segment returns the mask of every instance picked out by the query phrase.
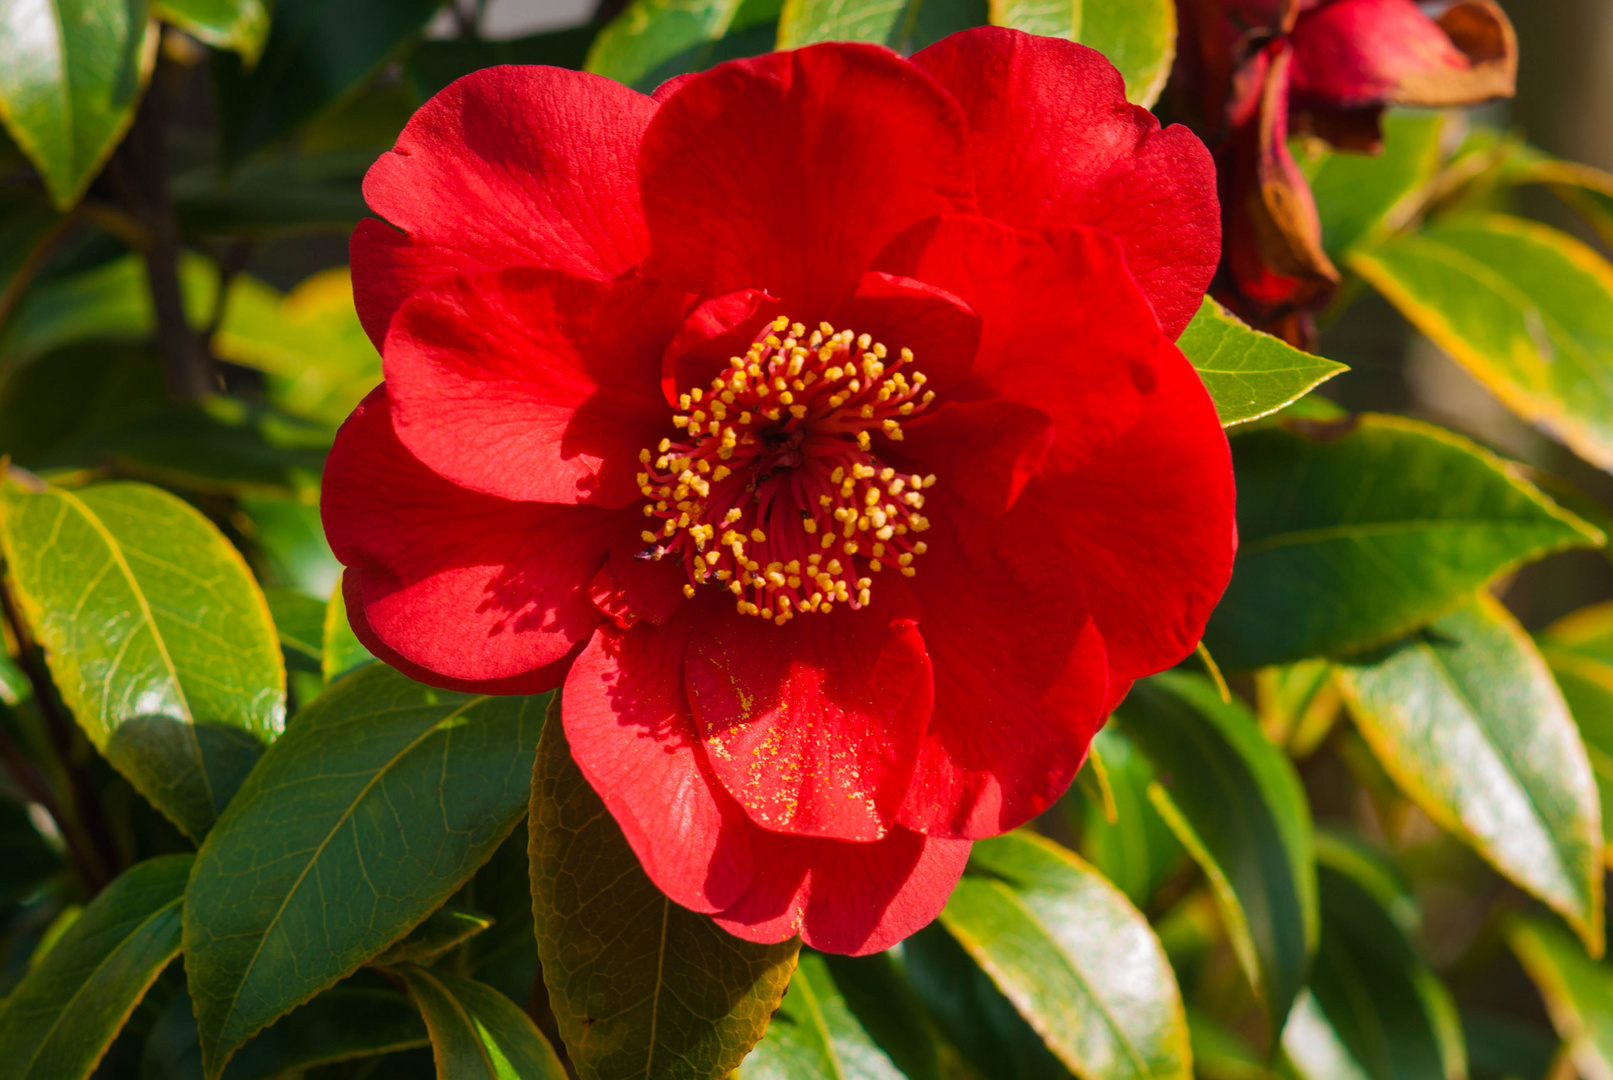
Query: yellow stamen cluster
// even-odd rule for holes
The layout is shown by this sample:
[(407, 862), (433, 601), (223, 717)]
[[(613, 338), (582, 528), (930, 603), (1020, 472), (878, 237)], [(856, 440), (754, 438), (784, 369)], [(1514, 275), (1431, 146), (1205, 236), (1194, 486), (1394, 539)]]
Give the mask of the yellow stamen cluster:
[(930, 526), (921, 511), (934, 475), (901, 474), (875, 457), (873, 437), (901, 442), (901, 420), (922, 411), (935, 398), (906, 348), (893, 358), (883, 344), (824, 323), (809, 334), (803, 325), (781, 317), (709, 384), (681, 395), (671, 424), (681, 433), (640, 454), (639, 486), (647, 500), (644, 515), (660, 521), (642, 534), (645, 559), (677, 558), (689, 569), (685, 595), (695, 596), (697, 586), (722, 587), (734, 594), (739, 611), (782, 624), (801, 612), (829, 612), (838, 603), (856, 609), (869, 603), (874, 574), (890, 566), (909, 578), (926, 545), (915, 537)]

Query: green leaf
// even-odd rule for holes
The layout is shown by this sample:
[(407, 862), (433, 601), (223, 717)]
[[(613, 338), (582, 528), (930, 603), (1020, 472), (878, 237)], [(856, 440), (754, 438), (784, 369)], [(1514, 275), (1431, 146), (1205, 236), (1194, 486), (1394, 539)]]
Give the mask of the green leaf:
[(1075, 0), (1081, 11), (1078, 41), (1102, 52), (1124, 77), (1128, 101), (1151, 109), (1164, 89), (1175, 58), (1177, 29), (1176, 12), (1173, 0)]
[(322, 230), (346, 232), (370, 213), (361, 192), (362, 176), (377, 154), (373, 151), (339, 151), (254, 160), (246, 163), (229, 175), (221, 175), (215, 163), (210, 162), (174, 176), (172, 187), (177, 214), (187, 237), (227, 235), (261, 241)]
[(1330, 1057), (1314, 1011), (1367, 1080), (1464, 1080), (1467, 1074), (1464, 1043), (1454, 1001), (1415, 945), (1419, 908), (1393, 870), (1367, 851), (1322, 835), (1317, 844), (1322, 921), (1320, 943), (1309, 986), (1310, 999), (1303, 1012), (1297, 1009), (1284, 1031), (1283, 1046), (1304, 1080), (1331, 1080), (1343, 1070), (1323, 1066)]
[(1124, 892), (1134, 905), (1142, 908), (1182, 861), (1185, 850), (1146, 793), (1157, 777), (1151, 763), (1113, 724), (1103, 729), (1092, 742), (1092, 759), (1101, 760), (1107, 770), (1115, 811), (1112, 821), (1102, 806), (1090, 800), (1065, 801), (1066, 806), (1079, 811), (1080, 851), (1100, 872)]
[(321, 694), (262, 759), (199, 852), (185, 914), (186, 963), (209, 1077), (217, 1077), (230, 1055), (258, 1030), (367, 961), (422, 922), (481, 864), (518, 822), (529, 795), (530, 765), (542, 722), (543, 698), (478, 697), (424, 687), (379, 664)]
[(180, 949), (180, 912), (193, 856), (170, 855), (144, 862), (125, 872), (96, 898), (0, 1006), (0, 1059), (14, 1080), (81, 1080), (92, 1072), (149, 987)]
[(323, 603), (339, 580), (341, 569), (325, 538), (318, 505), (304, 498), (290, 499), (248, 495), (238, 499), (243, 520), (237, 519), (237, 527), (256, 543), (267, 578)]
[[(69, 343), (95, 338), (137, 339), (150, 335), (154, 325), (150, 296), (142, 260), (137, 254), (130, 254), (89, 270), (35, 285), (0, 333), (0, 358), (7, 373), (28, 361)], [(216, 295), (217, 275), (209, 261), (198, 256), (186, 256), (180, 260), (180, 279), (186, 310), (193, 326), (205, 320)]]
[[(1323, 151), (1307, 162), (1304, 150), (1298, 155), (1304, 164), (1318, 209), (1325, 249), (1336, 260), (1341, 260), (1349, 251), (1375, 243), (1408, 220), (1441, 165), (1441, 141), (1446, 129), (1447, 113), (1434, 111), (1391, 110), (1383, 117), (1384, 147), (1380, 155)], [(1306, 140), (1305, 148), (1326, 145), (1317, 140)]]
[(943, 926), (964, 947), (1070, 1071), (1088, 1080), (1130, 1077), (1191, 1077), (1191, 1058), (1182, 1000), (1163, 950), (1143, 916), (1132, 907), (1121, 892), (1077, 856), (1032, 833), (1021, 831), (976, 843), (969, 868), (939, 918)]
[(63, 211), (76, 203), (128, 129), (154, 62), (159, 35), (147, 16), (145, 0), (11, 0), (0, 20), (0, 117), (10, 135), (39, 172), (54, 203)]
[[(840, 962), (810, 950), (803, 950), (783, 1001), (762, 1040), (740, 1066), (740, 1080), (898, 1080), (937, 1076), (935, 1047), (927, 1039), (922, 1014), (909, 1009), (895, 1024), (905, 1028), (909, 1047), (917, 1034), (922, 1049), (907, 1071), (890, 1056), (867, 1026), (864, 1015), (877, 1021), (885, 1011), (903, 1007), (904, 986), (884, 954), (866, 958), (840, 958)], [(841, 979), (853, 979), (871, 965), (883, 970), (885, 1000), (865, 1001), (865, 1014), (860, 1017), (840, 985)]]
[(1541, 636), (1541, 651), (1554, 676), (1578, 728), (1596, 779), (1601, 807), (1604, 862), (1613, 854), (1613, 814), (1605, 809), (1613, 806), (1613, 602), (1581, 610), (1552, 625)]
[(598, 34), (588, 49), (584, 70), (633, 86), (659, 70), (666, 62), (697, 47), (713, 43), (728, 33), (742, 5), (742, 0), (634, 0)]
[(323, 647), (322, 670), (326, 682), (330, 683), (358, 667), (373, 661), (374, 657), (355, 635), (347, 618), (344, 596), (339, 579), (327, 605), (323, 630)]
[(1555, 1028), (1568, 1047), (1575, 1070), (1583, 1077), (1605, 1077), (1613, 1074), (1613, 969), (1586, 956), (1579, 943), (1556, 923), (1540, 918), (1525, 917), (1514, 920), (1507, 930), (1507, 939), (1519, 961), (1537, 985)]
[(1099, 50), (1117, 67), (1125, 81), (1127, 99), (1148, 109), (1159, 99), (1174, 60), (1176, 45), (1176, 13), (1172, 0), (990, 0), (990, 23), (1041, 35), (1067, 38)]
[(25, 614), (46, 654), (55, 684), (92, 743), (146, 797), (195, 841), (205, 836), (263, 750), (284, 727), (285, 670), (267, 604), (240, 555), (211, 523), (178, 498), (140, 483), (107, 483), (74, 491), (28, 487), (8, 479), (0, 493), (0, 540)]
[(1424, 333), (1447, 351), (1518, 415), (1536, 424), (1600, 468), (1613, 468), (1613, 386), (1606, 376), (1613, 364), (1613, 266), (1588, 246), (1563, 233), (1532, 222), (1500, 215), (1440, 223), (1355, 255), (1349, 263)]
[(790, 49), (821, 41), (863, 41), (886, 45), (900, 30), (909, 0), (785, 0), (779, 22), (777, 48)]
[(428, 1025), (439, 1080), (565, 1080), (566, 1074), (551, 1046), (524, 1012), (495, 989), (474, 981), (407, 965), (398, 969)]
[(270, 401), (289, 414), (335, 425), (341, 423), (381, 380), (381, 358), (360, 323), (354, 305), (350, 273), (345, 266), (314, 274), (284, 296), (253, 278), (238, 278), (231, 288), (224, 321), (213, 343), (218, 357), (268, 374)]
[(538, 64), (575, 69), (583, 69), (591, 45), (601, 29), (591, 24), (513, 39), (495, 41), (460, 39), (424, 41), (411, 52), (406, 65), (413, 82), (416, 100), (424, 102), (457, 79), (474, 71), (501, 64)]
[(277, 0), (268, 38), (259, 61), (249, 72), (242, 61), (227, 54), (215, 56), (224, 158), (233, 165), (280, 138), (342, 98), (379, 67), (429, 20), (440, 5), (438, 0), (392, 0), (386, 4), (366, 0)]
[(303, 594), (291, 590), (271, 587), (265, 589), (265, 594), (288, 669), (320, 672), (321, 644), (326, 605)]
[(182, 29), (209, 45), (238, 52), (247, 65), (253, 65), (261, 53), (269, 30), (269, 13), (263, 0), (153, 0), (153, 15)]
[(1177, 345), (1194, 365), (1214, 401), (1223, 427), (1230, 426), (1265, 416), (1304, 396), (1318, 385), (1349, 369), (1344, 365), (1305, 353), (1270, 335), (1252, 329), (1211, 298), (1205, 297), (1200, 309), (1179, 340)]
[(1123, 733), (1152, 760), (1160, 780), (1149, 789), (1152, 801), (1209, 879), (1239, 963), (1263, 1001), (1276, 1031), (1303, 984), (1317, 938), (1317, 898), (1310, 811), (1300, 781), (1287, 757), (1263, 736), (1255, 719), (1239, 701), (1225, 702), (1211, 682), (1199, 676), (1169, 671), (1138, 683), (1115, 713)]
[(532, 889), (538, 950), (551, 1004), (572, 1062), (582, 1080), (606, 1080), (630, 1074), (651, 1079), (707, 1080), (731, 1073), (762, 1036), (785, 991), (800, 947), (798, 939), (763, 946), (730, 936), (707, 917), (674, 905), (650, 882), (617, 825), (572, 759), (555, 706), (537, 753), (529, 827)]
[(948, 1044), (942, 1049), (943, 1075), (964, 1080), (984, 1076), (996, 1080), (1071, 1080), (1071, 1074), (964, 948), (937, 921), (919, 931), (901, 944), (904, 971), (913, 988), (933, 1017)]
[(1240, 670), (1360, 649), (1394, 639), (1461, 604), (1477, 588), (1511, 567), (1567, 547), (1600, 546), (1601, 533), (1550, 502), (1512, 466), (1463, 438), (1421, 422), (1396, 417), (1367, 415), (1339, 424), (1270, 425), (1240, 433), (1231, 439), (1237, 477), (1239, 550), (1231, 583), (1206, 630), (1204, 642), (1225, 670)]
[[(378, 974), (361, 970), (283, 1017), (245, 1045), (228, 1064), (224, 1080), (273, 1080), (324, 1064), (430, 1045), (427, 1030), (416, 1008), (403, 993)], [(190, 995), (181, 990), (160, 1017), (147, 1038), (142, 1058), (142, 1080), (202, 1080), (200, 1044)]]
[(1339, 668), (1340, 683), (1358, 727), (1386, 771), (1433, 821), (1467, 843), (1508, 878), (1545, 901), (1573, 924), (1596, 955), (1603, 949), (1602, 824), (1594, 775), (1574, 723), (1547, 666), (1527, 636), (1497, 600), (1482, 592), (1468, 605), (1440, 619), (1407, 640)]
[(492, 925), (493, 920), (481, 913), (462, 908), (446, 906), (434, 912), (407, 936), (396, 942), (374, 960), (375, 965), (384, 966), (408, 963), (426, 964), (469, 940)]

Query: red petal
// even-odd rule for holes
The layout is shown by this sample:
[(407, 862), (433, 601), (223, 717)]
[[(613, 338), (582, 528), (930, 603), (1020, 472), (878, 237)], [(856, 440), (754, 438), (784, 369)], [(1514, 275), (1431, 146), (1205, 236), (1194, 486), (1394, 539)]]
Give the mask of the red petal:
[(891, 594), (905, 594), (897, 579), (876, 589), (874, 605), (855, 612), (841, 605), (833, 613), (801, 615), (781, 626), (733, 611), (725, 602), (702, 619), (685, 660), (689, 698), (712, 771), (757, 824), (771, 831), (855, 841), (875, 841), (887, 832), (905, 796), (932, 704), (931, 666), (910, 612), (897, 611)]
[(687, 581), (687, 571), (681, 566), (636, 557), (644, 545), (639, 537), (628, 537), (611, 544), (605, 561), (591, 583), (590, 594), (595, 605), (621, 627), (629, 628), (642, 618), (657, 625), (667, 621), (683, 601), (682, 584)]
[(396, 314), (384, 351), (384, 363), (398, 437), (432, 470), (464, 487), (505, 498), (622, 507), (639, 500), (639, 453), (670, 432), (670, 413), (658, 390), (660, 354), (681, 320), (686, 297), (648, 282), (599, 283), (553, 271), (519, 268), (482, 275), (441, 279), (417, 291)]
[(1137, 679), (1174, 665), (1195, 648), (1210, 613), (1229, 581), (1235, 551), (1234, 482), (1228, 446), (1210, 398), (1192, 367), (1173, 346), (1163, 345), (1160, 388), (1150, 397), (1142, 420), (1118, 442), (1069, 475), (1043, 476), (1027, 488), (1022, 499), (1043, 513), (1085, 579), (1085, 595), (1106, 647), (1114, 681)]
[(372, 220), (359, 223), (351, 245), (356, 307), (373, 341), (381, 347), (392, 315), (413, 290), (441, 275), (524, 265), (555, 268), (604, 281), (640, 261), (649, 247), (638, 196), (636, 164), (643, 133), (656, 108), (653, 100), (602, 77), (550, 67), (504, 66), (480, 70), (450, 85), (414, 114), (392, 150), (373, 164), (363, 183), (367, 203), (397, 229)]
[(957, 396), (999, 397), (1044, 411), (1053, 421), (1056, 440), (1050, 457), (1066, 468), (1118, 438), (1141, 415), (1141, 394), (1151, 387), (1161, 332), (1148, 303), (1129, 274), (1117, 240), (1097, 229), (1019, 230), (977, 216), (932, 218), (903, 234), (878, 256), (877, 266), (956, 294), (981, 316), (982, 338), (972, 377), (976, 387)]
[(851, 295), (833, 309), (829, 322), (839, 330), (852, 329), (860, 334), (866, 332), (897, 355), (903, 347), (914, 353), (916, 370), (923, 372), (931, 388), (943, 397), (965, 379), (975, 362), (982, 336), (980, 316), (958, 297), (925, 282), (877, 271), (862, 275)]
[(385, 386), (365, 399), (339, 431), (324, 476), (322, 517), (332, 548), (344, 565), (362, 570), (362, 588), (353, 593), (353, 604), (377, 639), (406, 661), (448, 680), (477, 683), (521, 676), (563, 659), (602, 619), (587, 591), (611, 541), (636, 526), (633, 515), (590, 508), (513, 502), (468, 491), (434, 474), (409, 453), (394, 434)]
[(955, 34), (915, 55), (912, 62), (933, 74), (957, 99), (967, 113), (982, 214), (1014, 226), (1034, 227), (1091, 225), (1118, 236), (1128, 265), (1172, 340), (1178, 336), (1197, 311), (1214, 272), (1220, 253), (1220, 226), (1212, 158), (1195, 136), (1179, 125), (1162, 131), (1152, 114), (1125, 101), (1123, 79), (1099, 52), (1071, 42), (991, 26)]
[(938, 485), (926, 508), (935, 526), (924, 535), (930, 549), (915, 560), (917, 574), (909, 583), (922, 607), (920, 624), (935, 672), (935, 707), (900, 822), (932, 836), (979, 838), (1010, 830), (1044, 810), (1064, 792), (1085, 757), (1088, 743), (1105, 719), (1108, 697), (1105, 649), (1082, 594), (1080, 563), (1051, 533), (1050, 523), (1022, 501), (1001, 518), (986, 520)]
[(935, 213), (974, 208), (973, 182), (963, 122), (955, 102), (925, 74), (886, 49), (864, 44), (832, 43), (726, 63), (683, 82), (664, 102), (646, 132), (640, 166), (644, 211), (653, 241), (645, 273), (706, 296), (759, 287), (779, 298), (790, 317), (814, 324), (850, 289), (884, 243), (904, 228)]
[(1502, 43), (1489, 49), (1499, 55), (1481, 57), (1475, 65), (1438, 23), (1428, 17), (1413, 0), (1338, 0), (1300, 17), (1293, 31), (1294, 60), (1292, 89), (1296, 106), (1342, 108), (1393, 103), (1433, 106), (1468, 105), (1511, 94), (1516, 53), (1508, 21), (1493, 4), (1466, 4), (1462, 7), (1493, 14), (1494, 34)]
[(766, 323), (776, 318), (779, 312), (778, 302), (759, 289), (744, 289), (703, 301), (689, 314), (667, 348), (662, 360), (662, 392), (669, 405), (675, 404), (679, 395), (697, 386), (706, 388), (716, 375), (727, 368), (730, 357), (744, 355)]
[(1030, 479), (1039, 472), (1053, 443), (1054, 433), (1050, 418), (1040, 410), (1000, 399), (974, 402), (946, 402), (939, 410), (904, 425), (900, 454), (919, 468), (944, 476), (948, 491), (969, 502), (974, 508), (991, 517), (999, 516), (1012, 506)]
[(735, 905), (715, 916), (715, 921), (737, 937), (760, 942), (782, 941), (799, 932), (805, 943), (819, 951), (863, 955), (886, 950), (932, 921), (944, 906), (965, 867), (971, 844), (967, 841), (927, 838), (899, 827), (879, 843), (859, 844), (762, 834), (752, 842), (757, 870), (752, 888)]
[(649, 877), (674, 901), (695, 911), (716, 912), (734, 903), (752, 881), (751, 837), (760, 833), (709, 774), (684, 694), (683, 658), (694, 621), (683, 617), (661, 628), (642, 625), (626, 631), (609, 625), (600, 628), (573, 666), (562, 693), (562, 717), (574, 760), (622, 829)]
[(553, 690), (563, 682), (572, 662), (581, 649), (581, 643), (563, 658), (533, 671), (503, 679), (467, 680), (449, 678), (409, 661), (379, 638), (364, 617), (363, 573), (358, 567), (348, 567), (342, 575), (341, 586), (349, 625), (360, 642), (377, 658), (415, 681), (447, 689), (469, 693), (501, 695), (534, 695)]

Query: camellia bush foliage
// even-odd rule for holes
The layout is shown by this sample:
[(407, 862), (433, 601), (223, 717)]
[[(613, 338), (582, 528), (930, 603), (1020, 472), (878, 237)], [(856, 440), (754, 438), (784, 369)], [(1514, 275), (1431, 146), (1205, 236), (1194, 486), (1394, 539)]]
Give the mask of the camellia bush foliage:
[[(1613, 759), (1613, 607), (1583, 575), (1577, 611), (1531, 629), (1504, 603), (1521, 568), (1605, 548), (1613, 417), (1613, 176), (1550, 155), (1469, 110), (1514, 95), (1520, 42), (1494, 0), (629, 0), (572, 29), (489, 41), (469, 0), (14, 0), (0, 9), (0, 1074), (25, 1080), (629, 1080), (1544, 1080), (1613, 1078), (1613, 965), (1604, 959)], [(1556, 449), (1527, 465), (1422, 417), (1345, 410), (1355, 372), (1325, 355), (1376, 310), (1394, 310)]]

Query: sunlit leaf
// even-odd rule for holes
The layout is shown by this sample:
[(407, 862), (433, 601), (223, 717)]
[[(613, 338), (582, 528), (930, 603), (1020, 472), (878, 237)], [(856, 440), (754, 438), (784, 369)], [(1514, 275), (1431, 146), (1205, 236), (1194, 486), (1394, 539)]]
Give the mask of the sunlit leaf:
[(1579, 942), (1556, 923), (1540, 918), (1521, 918), (1512, 923), (1506, 935), (1512, 949), (1539, 989), (1558, 1034), (1565, 1040), (1579, 1075), (1590, 1078), (1613, 1077), (1613, 969), (1586, 956)]
[(1274, 1024), (1279, 1025), (1304, 981), (1317, 938), (1317, 894), (1309, 806), (1289, 759), (1262, 735), (1257, 722), (1240, 702), (1225, 702), (1207, 678), (1169, 671), (1138, 683), (1115, 713), (1124, 734), (1151, 759), (1160, 779), (1149, 791), (1154, 803), (1210, 881), (1240, 965), (1264, 1002)]
[(82, 1080), (91, 1073), (147, 990), (180, 949), (180, 913), (192, 856), (171, 855), (141, 863), (123, 874), (93, 900), (0, 1007), (0, 1059), (8, 1076), (20, 1080)]
[(1069, 38), (1101, 51), (1124, 77), (1128, 100), (1147, 108), (1153, 105), (1163, 89), (1176, 54), (1176, 12), (1172, 0), (990, 0), (990, 22), (1030, 33)]
[(1447, 351), (1509, 407), (1603, 469), (1613, 467), (1613, 387), (1607, 375), (1613, 368), (1613, 266), (1588, 246), (1562, 232), (1532, 222), (1500, 215), (1443, 222), (1355, 254), (1349, 264), (1392, 302), (1420, 330)]
[(243, 559), (211, 522), (176, 497), (140, 483), (109, 483), (72, 491), (56, 488), (36, 490), (9, 479), (0, 493), (0, 538), (18, 594), (64, 699), (93, 743), (139, 790), (194, 840), (205, 836), (267, 744), (281, 732), (285, 711), (285, 667), (267, 606)]
[(1602, 828), (1595, 778), (1573, 720), (1547, 666), (1527, 636), (1497, 600), (1481, 593), (1472, 603), (1436, 621), (1411, 638), (1339, 667), (1340, 682), (1358, 726), (1385, 770), (1431, 819), (1469, 844), (1508, 878), (1547, 902), (1573, 924), (1595, 954), (1603, 948)]
[(1205, 642), (1224, 669), (1239, 670), (1359, 649), (1394, 639), (1463, 603), (1469, 594), (1504, 570), (1560, 549), (1602, 544), (1601, 533), (1550, 502), (1512, 466), (1463, 438), (1421, 422), (1389, 416), (1368, 415), (1336, 424), (1267, 425), (1232, 437), (1238, 492), (1239, 549), (1232, 580), (1206, 631)]
[(1613, 603), (1604, 603), (1575, 613), (1550, 626), (1541, 636), (1541, 652), (1551, 669), (1578, 728), (1597, 782), (1600, 803), (1604, 809), (1602, 824), (1605, 858), (1613, 854), (1613, 814), (1607, 811), (1613, 804)]
[(0, 13), (0, 120), (41, 175), (55, 204), (63, 210), (76, 203), (129, 127), (153, 65), (159, 36), (142, 0), (11, 0)]
[(322, 672), (327, 683), (332, 682), (358, 667), (373, 661), (374, 657), (355, 635), (348, 620), (342, 588), (339, 579), (326, 607), (323, 636)]
[(269, 30), (270, 18), (264, 0), (152, 0), (153, 15), (182, 29), (210, 45), (235, 51), (249, 64), (255, 63), (263, 48)]
[(1188, 1032), (1180, 994), (1161, 946), (1143, 916), (1127, 902), (1123, 894), (1077, 856), (1036, 835), (1021, 831), (976, 843), (967, 872), (941, 915), (941, 924), (962, 945), (1067, 1068), (1087, 1080), (1141, 1077), (1190, 1077), (1192, 1068)]
[(582, 1080), (612, 1080), (629, 1074), (649, 1080), (704, 1080), (729, 1074), (761, 1038), (795, 967), (800, 940), (762, 946), (729, 935), (708, 918), (675, 905), (648, 879), (618, 826), (573, 761), (556, 709), (538, 751), (529, 826), (532, 885), (537, 942), (550, 1001), (572, 1062)]
[(1214, 401), (1222, 426), (1230, 426), (1271, 414), (1348, 368), (1344, 365), (1303, 352), (1274, 337), (1252, 329), (1209, 297), (1205, 297), (1200, 309), (1177, 343), (1199, 374)]
[(668, 61), (689, 50), (715, 42), (727, 33), (744, 0), (632, 0), (611, 23), (601, 30), (588, 49), (585, 70), (614, 79), (628, 85), (634, 85)]
[(262, 759), (198, 855), (185, 915), (186, 966), (209, 1077), (217, 1077), (229, 1057), (254, 1033), (384, 950), (428, 916), (490, 855), (523, 814), (529, 793), (530, 765), (543, 718), (544, 698), (478, 697), (427, 688), (376, 664), (317, 698)]
[(1145, 907), (1155, 892), (1182, 862), (1185, 850), (1148, 796), (1148, 788), (1157, 778), (1152, 764), (1114, 724), (1103, 729), (1093, 741), (1091, 753), (1105, 763), (1115, 811), (1111, 821), (1103, 806), (1087, 799), (1073, 805), (1080, 807), (1080, 852), (1138, 907)]
[(554, 1051), (526, 1014), (507, 998), (485, 984), (407, 964), (398, 969), (429, 1028), (439, 1080), (565, 1080), (566, 1074)]
[(1318, 140), (1308, 140), (1300, 155), (1316, 202), (1327, 254), (1338, 260), (1352, 249), (1374, 243), (1392, 229), (1402, 225), (1441, 165), (1441, 139), (1447, 128), (1446, 113), (1424, 111), (1392, 110), (1383, 117), (1384, 147), (1380, 154), (1372, 155), (1342, 151), (1320, 150), (1307, 159), (1306, 151), (1324, 145)]

